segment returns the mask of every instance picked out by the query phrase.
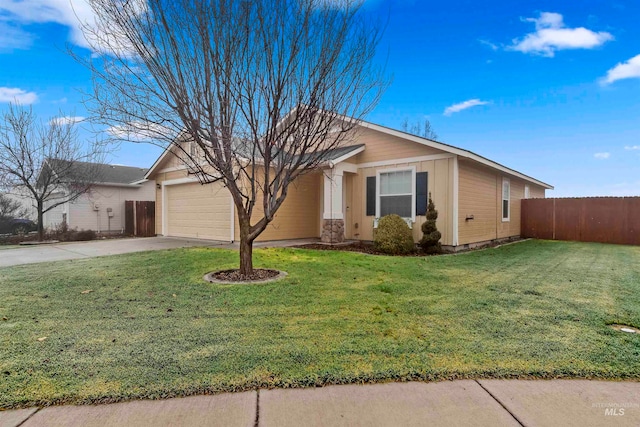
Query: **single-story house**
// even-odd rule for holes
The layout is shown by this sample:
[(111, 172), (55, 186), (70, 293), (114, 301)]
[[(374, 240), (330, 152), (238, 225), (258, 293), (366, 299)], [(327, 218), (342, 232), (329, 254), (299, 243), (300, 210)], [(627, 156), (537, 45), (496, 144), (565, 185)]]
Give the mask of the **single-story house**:
[[(74, 167), (82, 174), (82, 168), (91, 169), (91, 173), (95, 180), (89, 191), (83, 194), (73, 201), (62, 204), (45, 213), (43, 220), (45, 228), (54, 228), (66, 221), (69, 228), (81, 230), (93, 230), (99, 232), (123, 232), (125, 227), (125, 201), (155, 201), (155, 182), (145, 179), (148, 169), (144, 168), (105, 164), (75, 162)], [(50, 201), (46, 202), (44, 206), (50, 206), (57, 198), (55, 194)], [(55, 170), (57, 161), (48, 163)]]
[[(425, 214), (429, 192), (439, 213), (436, 225), (442, 234), (441, 245), (454, 249), (520, 235), (520, 200), (524, 198), (544, 198), (546, 189), (554, 189), (550, 185), (467, 150), (371, 123), (361, 121), (358, 125), (353, 143), (334, 150), (325, 167), (302, 176), (290, 188), (286, 199), (272, 222), (257, 240), (262, 241), (290, 239), (317, 238), (327, 242), (339, 242), (347, 239), (371, 241), (379, 218), (392, 212), (402, 216), (411, 227), (416, 243), (422, 237), (421, 224), (426, 221)], [(202, 185), (186, 172), (186, 168), (169, 148), (158, 159), (144, 177), (157, 182), (156, 205), (156, 229), (158, 235), (233, 241), (239, 240), (239, 228), (230, 194), (220, 182)]]

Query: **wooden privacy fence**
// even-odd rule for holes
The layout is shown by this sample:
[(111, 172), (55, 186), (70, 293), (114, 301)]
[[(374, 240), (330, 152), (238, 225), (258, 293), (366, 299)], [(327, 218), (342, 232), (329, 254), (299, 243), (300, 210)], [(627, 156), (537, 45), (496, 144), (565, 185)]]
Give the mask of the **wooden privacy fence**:
[(521, 236), (532, 238), (621, 244), (640, 245), (640, 197), (596, 197), (592, 198), (562, 198), (540, 199), (522, 199), (521, 220)]
[(156, 235), (155, 230), (155, 202), (151, 201), (125, 201), (125, 233), (128, 235), (140, 237), (151, 237)]

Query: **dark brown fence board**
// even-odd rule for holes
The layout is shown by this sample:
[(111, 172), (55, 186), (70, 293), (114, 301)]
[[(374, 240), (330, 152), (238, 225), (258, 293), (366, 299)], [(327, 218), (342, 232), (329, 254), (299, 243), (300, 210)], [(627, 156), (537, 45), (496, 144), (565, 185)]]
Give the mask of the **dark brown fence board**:
[(134, 235), (138, 237), (150, 237), (155, 236), (155, 202), (151, 201), (125, 201), (125, 212), (126, 216), (125, 229), (127, 234)]
[(531, 202), (538, 199), (522, 200), (522, 209), (521, 234), (526, 235), (530, 237), (542, 239), (553, 239), (553, 229), (547, 224), (552, 224), (553, 220), (553, 205), (548, 203), (533, 203)]
[(625, 204), (625, 216), (627, 220), (627, 226), (626, 224), (627, 233), (625, 237), (625, 244), (639, 244), (640, 240), (640, 197), (636, 198), (629, 199), (628, 203)]
[(125, 201), (125, 234), (128, 235), (133, 236), (135, 232), (134, 227), (134, 201)]
[(521, 236), (526, 237), (545, 239), (640, 245), (640, 197), (601, 197), (599, 198), (574, 198), (534, 199), (522, 200), (521, 227)]

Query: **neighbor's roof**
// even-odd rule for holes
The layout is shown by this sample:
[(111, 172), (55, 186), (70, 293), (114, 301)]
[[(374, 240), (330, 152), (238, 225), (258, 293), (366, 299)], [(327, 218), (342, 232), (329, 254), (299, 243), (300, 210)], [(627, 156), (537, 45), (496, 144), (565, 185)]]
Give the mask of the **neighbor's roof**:
[(94, 182), (102, 184), (131, 185), (135, 184), (144, 179), (148, 169), (144, 168), (97, 163), (81, 162), (73, 162), (57, 159), (48, 159), (47, 163), (54, 171), (68, 168), (71, 163), (72, 172), (69, 175), (81, 177), (91, 176), (95, 177)]

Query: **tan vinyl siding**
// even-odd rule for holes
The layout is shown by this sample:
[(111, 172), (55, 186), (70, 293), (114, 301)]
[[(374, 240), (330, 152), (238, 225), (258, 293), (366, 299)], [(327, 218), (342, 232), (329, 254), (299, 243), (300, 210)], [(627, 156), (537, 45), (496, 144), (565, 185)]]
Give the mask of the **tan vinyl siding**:
[(166, 232), (167, 236), (223, 240), (227, 241), (231, 240), (231, 198), (229, 192), (219, 183), (202, 185), (198, 183), (188, 183), (166, 186), (165, 191), (166, 199)]
[[(451, 245), (453, 238), (453, 225), (452, 221), (453, 203), (452, 190), (453, 164), (452, 159), (432, 160), (363, 168), (358, 169), (358, 174), (353, 178), (354, 188), (354, 199), (353, 222), (352, 227), (354, 231), (353, 238), (368, 241), (373, 240), (373, 232), (374, 216), (366, 216), (366, 178), (370, 176), (376, 176), (378, 171), (383, 171), (387, 169), (395, 169), (414, 166), (417, 172), (428, 172), (428, 190), (431, 194), (439, 214), (437, 221), (438, 230), (442, 233), (441, 243), (445, 245)], [(412, 229), (414, 241), (418, 242), (422, 237), (421, 225), (426, 221), (426, 216), (416, 216)]]
[[(531, 197), (544, 197), (544, 188), (527, 182), (521, 179), (511, 176), (469, 160), (459, 160), (459, 213), (458, 217), (459, 237), (459, 244), (461, 245), (520, 235), (521, 201), (524, 196), (524, 184), (529, 185)], [(502, 186), (503, 178), (508, 178), (510, 183), (510, 213), (508, 221), (502, 221)], [(465, 220), (470, 216), (474, 216), (473, 220)]]
[(444, 152), (421, 144), (379, 132), (371, 129), (361, 128), (353, 142), (355, 144), (366, 144), (366, 150), (347, 161), (354, 163), (365, 163), (382, 161), (386, 161), (392, 159), (400, 159), (439, 154), (444, 154)]
[[(496, 194), (500, 190), (496, 185), (496, 175), (491, 169), (473, 165), (470, 162), (459, 160), (459, 199), (458, 203), (459, 209), (458, 217), (459, 237), (459, 244), (465, 244), (496, 239), (496, 223), (499, 213), (497, 209)], [(465, 220), (469, 216), (474, 216), (473, 220)]]
[(545, 190), (543, 187), (535, 185), (529, 184), (530, 192), (530, 198), (545, 198)]
[(162, 189), (156, 189), (155, 218), (156, 235), (162, 235), (163, 233), (162, 227), (163, 221), (163, 211), (162, 213), (163, 208)]
[[(322, 174), (318, 172), (304, 175), (290, 184), (286, 199), (276, 213), (274, 219), (255, 241), (263, 241), (309, 238), (317, 238), (320, 234), (320, 227), (321, 209), (320, 202), (322, 187)], [(257, 222), (262, 216), (262, 197), (258, 197), (255, 210), (252, 219), (252, 223)], [(236, 215), (235, 219), (235, 239), (239, 241), (239, 227)]]

